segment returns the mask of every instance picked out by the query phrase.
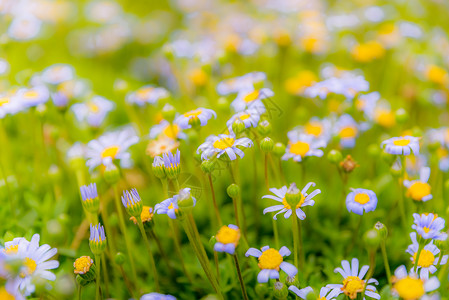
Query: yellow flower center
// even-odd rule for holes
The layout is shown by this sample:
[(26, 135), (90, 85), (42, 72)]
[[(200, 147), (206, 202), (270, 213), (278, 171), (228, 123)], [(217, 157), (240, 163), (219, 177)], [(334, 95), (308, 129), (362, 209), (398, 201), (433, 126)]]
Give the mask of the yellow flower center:
[(115, 145), (108, 147), (103, 150), (101, 154), (102, 159), (109, 157), (113, 159), (115, 159), (116, 156), (120, 150), (120, 147), (116, 145)]
[(431, 229), (427, 227), (423, 227), (423, 231), (426, 233), (428, 233), (430, 230)]
[(100, 109), (99, 106), (92, 102), (89, 102), (86, 104), (89, 110), (93, 113), (98, 113)]
[(38, 97), (39, 95), (39, 93), (37, 91), (33, 90), (29, 90), (24, 93), (24, 97), (27, 99), (34, 99)]
[(198, 118), (198, 117), (202, 112), (202, 110), (200, 109), (196, 110), (195, 110), (184, 113), (184, 117), (189, 118), (189, 117)]
[(368, 203), (370, 200), (369, 195), (368, 195), (364, 193), (359, 193), (355, 195), (354, 200), (356, 202), (363, 205), (364, 204)]
[(380, 110), (376, 111), (375, 118), (378, 124), (384, 127), (389, 128), (393, 127), (394, 126), (396, 122), (395, 115), (392, 111), (384, 109), (378, 109)]
[(302, 157), (304, 157), (310, 149), (310, 145), (308, 143), (300, 141), (296, 141), (298, 142), (292, 143), (290, 145), (290, 150), (289, 150), (292, 154), (299, 155)]
[(321, 135), (323, 129), (321, 124), (318, 122), (309, 122), (305, 127), (305, 132), (308, 134), (313, 135), (317, 137)]
[(357, 293), (359, 293), (363, 292), (365, 286), (365, 282), (358, 277), (356, 276), (347, 276), (343, 281), (343, 286), (341, 289), (344, 293), (345, 295), (349, 296), (350, 299), (356, 299), (357, 295)]
[(447, 81), (448, 77), (448, 75), (446, 71), (442, 68), (435, 65), (432, 65), (428, 67), (427, 72), (427, 76), (429, 80), (435, 83), (442, 84), (443, 84)]
[(358, 129), (352, 126), (347, 126), (342, 129), (339, 134), (341, 138), (353, 138), (357, 135)]
[(408, 139), (401, 139), (393, 141), (393, 144), (397, 146), (406, 146), (410, 144), (410, 140)]
[(418, 181), (414, 183), (408, 188), (407, 192), (407, 196), (413, 199), (413, 200), (420, 201), (426, 196), (427, 196), (431, 194), (431, 186), (427, 183)]
[(206, 84), (208, 79), (208, 75), (207, 74), (204, 70), (200, 69), (193, 69), (188, 75), (189, 79), (193, 82), (194, 85), (198, 86), (202, 86)]
[(317, 300), (328, 300), (324, 297), (317, 297)]
[(256, 100), (257, 98), (258, 100), (259, 94), (259, 90), (255, 90), (246, 95), (245, 96), (243, 99), (246, 103), (249, 103)]
[(179, 126), (175, 124), (171, 124), (173, 125), (168, 125), (164, 128), (163, 133), (163, 134), (169, 138), (174, 139), (176, 139), (180, 130)]
[(228, 244), (233, 243), (231, 244), (237, 245), (239, 241), (240, 237), (240, 231), (235, 229), (230, 228), (227, 226), (222, 226), (218, 232), (215, 237), (216, 237), (217, 241), (223, 244)]
[(136, 93), (138, 100), (145, 101), (150, 95), (150, 93), (155, 89), (152, 87), (145, 87), (136, 91)]
[(21, 277), (23, 278), (34, 273), (36, 269), (37, 265), (35, 261), (33, 259), (26, 257), (23, 263), (24, 268), (25, 266), (25, 271), (22, 271), (20, 274)]
[[(435, 257), (431, 251), (425, 249), (421, 249), (423, 250), (420, 252), (418, 263), (418, 266), (425, 268), (427, 268), (434, 264), (435, 258)], [(417, 253), (416, 252), (413, 256), (413, 265), (415, 262)]]
[(0, 299), (5, 300), (15, 300), (15, 297), (8, 292), (6, 291), (5, 287), (1, 287), (0, 290)]
[(281, 254), (276, 250), (272, 248), (270, 248), (262, 253), (262, 255), (258, 258), (259, 262), (258, 266), (259, 266), (260, 269), (272, 269), (279, 270), (279, 265), (283, 262), (283, 258)]
[[(305, 197), (302, 193), (301, 195), (301, 198), (299, 202), (296, 206), (296, 209), (301, 207), (304, 203), (305, 201)], [(282, 201), (282, 203), (286, 209), (291, 209), (291, 205), (287, 202), (286, 198), (284, 197)]]
[(401, 298), (405, 300), (410, 300), (419, 299), (425, 294), (424, 285), (423, 281), (417, 278), (413, 278), (409, 276), (406, 277), (401, 279), (396, 282), (393, 286), (393, 287)]
[(238, 118), (243, 121), (244, 120), (248, 119), (249, 117), (250, 119), (250, 114), (243, 114), (238, 117)]
[(233, 146), (235, 141), (233, 138), (230, 138), (226, 137), (228, 138), (223, 138), (218, 140), (213, 143), (213, 147), (217, 149), (224, 150), (228, 148)]
[(8, 97), (1, 97), (0, 100), (0, 107), (4, 105), (4, 104), (8, 104), (10, 102), (10, 98)]
[(16, 254), (18, 251), (18, 245), (12, 245), (8, 247), (5, 247), (3, 251), (4, 251), (5, 254)]
[(76, 259), (74, 263), (74, 269), (75, 267), (74, 273), (77, 274), (84, 274), (88, 272), (89, 272), (90, 268), (92, 265), (92, 259), (88, 256), (81, 256), (81, 257)]
[(352, 50), (352, 54), (355, 60), (362, 62), (368, 62), (381, 57), (384, 55), (385, 51), (384, 47), (379, 42), (375, 41), (371, 41), (364, 44), (362, 44), (355, 46)]
[(171, 204), (168, 206), (169, 211), (170, 209), (174, 209), (176, 213), (177, 211), (178, 213), (178, 209), (175, 209), (173, 203), (169, 203)]

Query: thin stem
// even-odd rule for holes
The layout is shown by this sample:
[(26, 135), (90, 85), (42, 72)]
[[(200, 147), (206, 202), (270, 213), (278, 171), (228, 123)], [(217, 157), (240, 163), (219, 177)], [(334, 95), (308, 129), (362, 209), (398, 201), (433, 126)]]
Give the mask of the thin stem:
[(104, 289), (105, 297), (108, 297), (109, 293), (109, 289), (108, 284), (109, 280), (109, 276), (107, 272), (106, 263), (105, 255), (103, 252), (101, 258), (103, 262), (101, 265), (103, 270), (104, 276), (104, 281), (103, 279), (104, 285)]
[(404, 205), (404, 183), (403, 185), (405, 178), (405, 167), (406, 169), (405, 162), (405, 156), (403, 155), (401, 155), (401, 177), (399, 181), (400, 187), (400, 197), (398, 201), (399, 201), (399, 209), (403, 227), (406, 228), (407, 226), (406, 215)]
[(160, 290), (158, 275), (154, 259), (154, 257), (151, 250), (151, 246), (150, 244), (144, 228), (143, 225), (142, 221), (140, 217), (138, 217), (137, 220), (138, 226), (141, 234), (143, 238), (149, 255), (150, 261), (150, 267), (152, 270), (155, 284), (155, 288), (158, 293)]
[(216, 201), (215, 190), (214, 190), (212, 178), (210, 173), (209, 172), (208, 177), (209, 183), (211, 191), (213, 204), (216, 217), (218, 221), (218, 223), (220, 227), (222, 226), (222, 222), (219, 211), (218, 206)]
[(118, 213), (119, 223), (120, 229), (124, 237), (126, 247), (130, 263), (133, 280), (136, 284), (137, 282), (137, 277), (134, 260), (131, 249), (130, 245), (130, 241), (127, 233), (126, 226), (124, 222), (124, 218), (119, 198), (118, 188), (117, 184), (114, 185), (115, 203), (116, 209)]
[(294, 263), (297, 269), (299, 270), (298, 250), (299, 244), (299, 236), (298, 221), (296, 217), (296, 216), (293, 215), (292, 218), (292, 231), (294, 247)]
[(175, 250), (178, 256), (182, 268), (185, 275), (186, 275), (190, 282), (193, 282), (192, 278), (187, 270), (182, 254), (180, 243), (178, 238), (178, 234), (179, 230), (174, 221), (175, 220), (170, 219), (169, 222), (170, 230), (172, 233), (175, 246)]
[(235, 217), (236, 221), (236, 225), (240, 228), (241, 228), (240, 225), (240, 221), (238, 208), (237, 197), (234, 197), (232, 198), (233, 204)]
[(415, 260), (414, 264), (414, 268), (413, 268), (415, 273), (417, 272), (417, 268), (419, 260), (420, 255), (424, 246), (421, 241), (421, 240), (420, 238), (418, 242), (419, 244), (419, 245)]
[(81, 300), (82, 292), (82, 287), (79, 283), (78, 288), (78, 300)]
[(364, 295), (365, 293), (366, 287), (367, 289), (369, 279), (371, 279), (374, 273), (375, 265), (376, 250), (370, 250), (369, 253), (369, 261), (370, 259), (369, 271), (365, 279), (366, 284), (365, 285), (363, 293), (360, 295)]
[(438, 261), (436, 265), (437, 268), (439, 266), (444, 255), (444, 251), (445, 252), (443, 249), (440, 253)]
[(273, 230), (275, 242), (276, 248), (279, 249), (279, 237), (278, 226), (276, 220), (275, 221), (272, 217)]
[(298, 225), (299, 246), (299, 263), (300, 269), (302, 272), (304, 267), (305, 261), (305, 254), (303, 245), (302, 230), (301, 220), (297, 219)]
[(232, 255), (234, 259), (235, 266), (237, 271), (240, 284), (243, 297), (244, 300), (248, 300), (248, 297), (246, 292), (245, 285), (243, 280), (239, 263), (237, 255), (233, 254), (235, 255)]
[(268, 174), (268, 153), (265, 154), (264, 164), (264, 168), (265, 182), (266, 188), (268, 192), (270, 188)]
[(220, 280), (220, 276), (219, 267), (218, 255), (216, 251), (214, 251), (214, 260), (216, 268), (217, 278), (217, 282), (221, 281)]
[(387, 254), (386, 249), (385, 241), (382, 241), (380, 247), (381, 245), (381, 251), (384, 264), (384, 267), (386, 272), (388, 283), (391, 287), (392, 282), (391, 281), (391, 272), (390, 268)]
[(95, 299), (98, 300), (100, 299), (100, 289), (101, 271), (101, 259), (99, 255), (95, 255), (96, 267), (97, 272), (96, 273), (96, 295)]

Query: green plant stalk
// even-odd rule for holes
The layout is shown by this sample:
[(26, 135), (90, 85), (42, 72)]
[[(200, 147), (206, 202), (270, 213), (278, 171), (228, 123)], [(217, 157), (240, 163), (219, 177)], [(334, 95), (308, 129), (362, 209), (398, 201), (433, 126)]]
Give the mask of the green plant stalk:
[(95, 299), (98, 300), (100, 299), (100, 289), (101, 271), (101, 259), (99, 255), (95, 255), (95, 261), (97, 265), (96, 271), (97, 269), (96, 276), (96, 295)]
[(364, 295), (368, 284), (369, 279), (371, 279), (374, 273), (375, 265), (375, 261), (377, 249), (372, 249), (370, 250), (369, 251), (369, 258), (370, 262), (369, 267), (369, 271), (365, 279), (366, 284), (365, 284), (363, 292), (359, 295), (357, 296), (361, 296), (360, 299), (364, 299), (362, 295)]
[(104, 283), (105, 297), (108, 298), (109, 292), (109, 286), (108, 284), (109, 280), (109, 276), (107, 272), (106, 263), (105, 255), (106, 254), (102, 253), (101, 258), (103, 262), (101, 265), (102, 269), (103, 267), (104, 279), (103, 281)]
[(299, 253), (298, 249), (299, 245), (299, 236), (298, 221), (296, 215), (292, 215), (292, 231), (294, 247), (294, 263), (297, 269), (300, 270), (299, 265), (299, 261), (298, 257)]
[[(299, 263), (300, 269), (298, 269), (302, 271), (304, 270), (305, 258), (305, 254), (303, 245), (302, 230), (301, 220), (297, 219), (298, 225), (298, 231), (299, 249)], [(295, 218), (296, 220), (296, 217)]]
[(401, 179), (399, 180), (400, 188), (400, 195), (401, 193), (399, 200), (399, 209), (403, 228), (406, 228), (407, 226), (406, 216), (404, 204), (404, 185), (403, 185), (405, 178), (405, 167), (406, 169), (405, 162), (405, 156), (403, 155), (401, 155)]
[(119, 198), (118, 188), (117, 184), (114, 185), (115, 203), (116, 209), (118, 213), (119, 223), (120, 228), (122, 233), (124, 237), (126, 247), (129, 258), (131, 269), (132, 274), (134, 282), (137, 283), (137, 275), (134, 260), (131, 249), (130, 245), (130, 241), (126, 230), (126, 226), (124, 222), (124, 218)]
[(279, 237), (278, 226), (276, 220), (275, 220), (272, 218), (273, 229), (275, 242), (276, 247), (278, 250), (280, 245), (279, 242)]
[(214, 190), (212, 178), (210, 172), (208, 175), (208, 179), (212, 196), (212, 200), (215, 213), (215, 215), (217, 219), (218, 223), (220, 227), (222, 226), (222, 222), (219, 211), (218, 206), (216, 201), (215, 190)]
[(414, 268), (413, 268), (415, 273), (417, 272), (417, 268), (419, 260), (420, 255), (424, 246), (421, 241), (421, 237), (418, 242), (419, 244), (419, 245), (416, 257), (414, 264)]
[(214, 260), (216, 269), (217, 277), (217, 281), (219, 284), (220, 279), (219, 264), (218, 255), (216, 251), (214, 251)]
[(173, 238), (175, 247), (175, 250), (178, 256), (182, 268), (185, 275), (186, 275), (190, 282), (193, 282), (193, 280), (185, 265), (184, 259), (183, 258), (180, 244), (177, 233), (179, 232), (179, 230), (174, 221), (175, 220), (170, 219), (169, 222), (170, 230), (173, 234)]
[(151, 246), (149, 242), (148, 238), (144, 229), (142, 221), (140, 217), (137, 218), (137, 223), (141, 234), (144, 240), (148, 253), (150, 260), (150, 269), (152, 270), (153, 274), (156, 292), (159, 292), (160, 290), (158, 275), (157, 270), (155, 263), (154, 257), (151, 250)]
[(444, 251), (445, 252), (443, 249), (440, 253), (438, 261), (436, 265), (436, 267), (439, 266), (444, 255)]
[(386, 273), (389, 286), (391, 287), (392, 284), (391, 279), (391, 272), (390, 268), (387, 254), (386, 249), (385, 241), (382, 241), (380, 247), (381, 247), (381, 251), (384, 264), (385, 271)]
[(238, 258), (236, 254), (235, 254), (233, 255), (232, 255), (234, 259), (235, 266), (237, 271), (238, 277), (240, 283), (242, 294), (244, 300), (248, 300), (248, 297), (246, 291), (245, 286), (242, 275), (239, 263)]

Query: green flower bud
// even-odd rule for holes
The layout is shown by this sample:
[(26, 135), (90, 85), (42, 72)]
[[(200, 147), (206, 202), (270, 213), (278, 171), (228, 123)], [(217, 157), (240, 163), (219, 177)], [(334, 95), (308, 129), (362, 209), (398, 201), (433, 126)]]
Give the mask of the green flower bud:
[(315, 300), (319, 299), (315, 293), (315, 291), (313, 291), (309, 292), (306, 296), (306, 300)]
[(164, 168), (164, 162), (161, 156), (156, 156), (153, 161), (152, 166), (152, 170), (154, 174), (157, 178), (164, 179), (166, 176)]
[(268, 153), (272, 151), (274, 147), (274, 143), (272, 139), (268, 137), (265, 137), (265, 138), (261, 140), (260, 145), (260, 149), (264, 152)]
[(240, 134), (246, 130), (246, 127), (243, 121), (237, 118), (232, 124), (232, 131), (236, 134), (234, 135), (238, 135)]
[(381, 241), (381, 237), (377, 229), (371, 229), (364, 233), (363, 240), (367, 248), (370, 249), (375, 250), (379, 246)]
[(294, 276), (294, 277), (287, 276), (285, 280), (285, 282), (288, 286), (292, 285), (296, 285), (295, 286), (299, 284), (298, 276)]
[(104, 178), (107, 183), (111, 185), (115, 184), (119, 181), (120, 177), (120, 171), (116, 165), (112, 163), (111, 163), (107, 165), (105, 170), (104, 173)]
[(210, 245), (212, 249), (217, 241), (215, 236), (212, 236), (209, 241), (209, 245)]
[(96, 274), (96, 267), (93, 260), (90, 256), (82, 256), (78, 258), (77, 258), (73, 264), (74, 269), (74, 273), (76, 274), (84, 280), (86, 284), (90, 282), (95, 280)]
[(342, 153), (340, 151), (336, 150), (330, 150), (327, 155), (327, 159), (331, 162), (336, 164), (340, 163), (343, 159)]
[(402, 170), (401, 166), (397, 163), (394, 163), (390, 168), (390, 173), (391, 173), (393, 177), (398, 178), (402, 175)]
[(196, 203), (191, 194), (187, 189), (181, 189), (178, 194), (178, 204), (179, 210), (178, 208), (177, 218), (179, 213), (182, 218), (182, 214), (186, 214), (191, 212)]
[(167, 103), (163, 108), (162, 111), (162, 115), (166, 121), (172, 122), (174, 120), (176, 113), (176, 112), (175, 108), (171, 105)]
[(403, 124), (407, 122), (409, 117), (409, 116), (406, 110), (402, 108), (399, 108), (395, 113), (396, 122), (399, 124)]
[(117, 252), (114, 258), (115, 263), (118, 265), (123, 265), (125, 262), (126, 258), (124, 254), (120, 252)]
[(286, 146), (283, 144), (279, 142), (275, 144), (273, 148), (273, 152), (276, 156), (280, 157), (285, 154), (285, 152)]
[(256, 295), (257, 295), (259, 299), (265, 299), (268, 297), (266, 297), (268, 293), (269, 290), (267, 285), (266, 284), (258, 283), (255, 288)]
[(286, 202), (293, 208), (297, 206), (300, 202), (303, 196), (300, 191), (297, 187), (295, 183), (292, 183), (288, 189), (286, 194), (285, 195)]
[(227, 193), (229, 197), (233, 198), (233, 199), (238, 197), (240, 193), (240, 187), (236, 184), (233, 183), (227, 187)]
[(274, 285), (274, 292), (273, 294), (276, 299), (286, 299), (288, 295), (288, 289), (286, 285), (281, 282), (277, 281)]
[(448, 239), (444, 240), (432, 240), (434, 241), (434, 245), (438, 247), (439, 250), (440, 248), (440, 251), (447, 251), (449, 248), (449, 243)]
[(382, 240), (384, 240), (386, 239), (388, 234), (388, 230), (386, 226), (382, 223), (381, 222), (378, 222), (374, 225), (374, 229), (377, 230), (379, 235)]
[(204, 160), (201, 164), (201, 168), (204, 173), (209, 174), (213, 171), (213, 169), (214, 163), (212, 161), (208, 160)]
[(257, 127), (258, 133), (264, 136), (265, 136), (269, 135), (272, 131), (272, 126), (268, 120), (263, 120), (265, 121), (260, 122)]
[(381, 157), (387, 164), (391, 165), (394, 161), (396, 158), (396, 156), (388, 153), (384, 151), (381, 153)]

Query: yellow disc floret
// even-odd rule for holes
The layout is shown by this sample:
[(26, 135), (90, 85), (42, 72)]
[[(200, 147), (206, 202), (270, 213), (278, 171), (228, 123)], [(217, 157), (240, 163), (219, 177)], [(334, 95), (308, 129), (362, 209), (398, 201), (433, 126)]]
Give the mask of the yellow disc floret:
[(405, 300), (410, 300), (419, 299), (425, 294), (424, 285), (423, 281), (417, 278), (412, 278), (414, 277), (407, 276), (407, 277), (400, 279), (394, 283), (393, 287), (401, 298)]
[(396, 146), (406, 146), (410, 144), (410, 140), (408, 139), (400, 139), (393, 141), (393, 144)]
[(73, 265), (74, 267), (74, 273), (77, 274), (86, 274), (90, 269), (93, 263), (93, 260), (88, 256), (82, 256), (78, 258), (77, 258), (74, 263)]
[(299, 155), (302, 157), (306, 157), (304, 156), (309, 152), (310, 148), (310, 144), (305, 142), (299, 141), (298, 141), (294, 143), (290, 143), (290, 150), (289, 150), (292, 154)]
[(363, 205), (364, 204), (368, 203), (370, 200), (369, 195), (368, 195), (364, 193), (359, 193), (355, 195), (354, 200), (356, 202)]
[(259, 97), (259, 91), (257, 90), (255, 90), (251, 92), (246, 95), (245, 96), (243, 99), (246, 103), (249, 103), (254, 101), (258, 99)]
[(228, 138), (223, 138), (218, 140), (213, 143), (213, 147), (222, 150), (224, 150), (228, 148), (233, 146), (235, 141), (233, 138), (230, 138), (226, 137)]
[(365, 287), (365, 283), (363, 280), (356, 276), (347, 276), (343, 281), (343, 286), (341, 289), (344, 293), (346, 295), (351, 299), (355, 299), (357, 298), (357, 294), (363, 292), (363, 291)]
[(240, 230), (238, 229), (234, 229), (227, 226), (222, 226), (218, 232), (215, 237), (217, 241), (223, 244), (231, 244), (231, 243), (237, 246), (238, 243), (240, 238)]
[[(419, 268), (420, 267), (427, 268), (433, 265), (435, 258), (434, 254), (431, 251), (424, 249), (420, 252), (418, 263)], [(417, 253), (416, 252), (413, 256), (413, 265), (415, 262)]]
[(120, 150), (120, 147), (116, 145), (114, 145), (106, 148), (102, 151), (101, 156), (103, 159), (109, 157), (113, 159), (115, 159), (116, 156)]
[(321, 123), (317, 122), (308, 122), (310, 123), (306, 124), (305, 129), (304, 127), (306, 133), (318, 137), (321, 135), (323, 129)]
[(357, 135), (358, 129), (352, 126), (347, 126), (340, 130), (339, 134), (341, 138), (353, 138)]
[(37, 266), (36, 262), (32, 259), (28, 257), (26, 257), (23, 262), (23, 265), (24, 269), (20, 274), (21, 277), (23, 278), (27, 276), (28, 275), (32, 275), (35, 271)]
[(279, 270), (280, 265), (283, 261), (283, 258), (281, 254), (276, 250), (272, 248), (270, 248), (262, 253), (262, 255), (258, 258), (259, 262), (258, 266), (259, 266), (260, 269), (272, 269)]
[(426, 196), (430, 195), (431, 193), (431, 187), (428, 183), (417, 181), (418, 182), (414, 182), (408, 189), (407, 192), (407, 196), (413, 199), (413, 200), (420, 201)]

